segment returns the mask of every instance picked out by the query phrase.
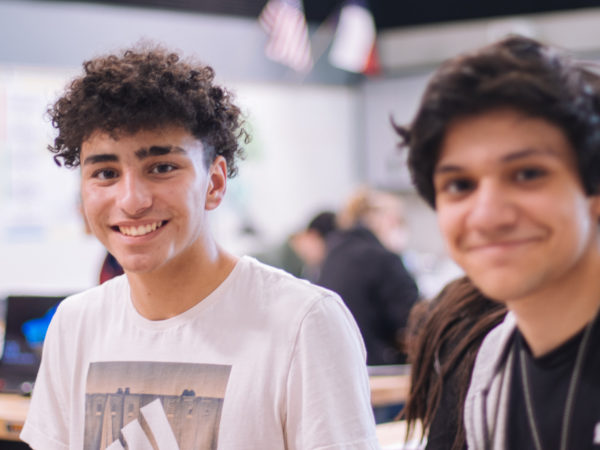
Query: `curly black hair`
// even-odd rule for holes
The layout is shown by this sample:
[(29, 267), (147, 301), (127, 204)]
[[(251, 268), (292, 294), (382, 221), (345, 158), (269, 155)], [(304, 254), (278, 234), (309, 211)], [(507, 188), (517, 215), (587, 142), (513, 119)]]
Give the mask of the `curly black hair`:
[(409, 147), (408, 164), (413, 182), (419, 193), (435, 209), (435, 192), (433, 184), (433, 174), (448, 126), (457, 119), (475, 115), (499, 108), (512, 108), (528, 116), (543, 119), (559, 127), (565, 134), (575, 151), (582, 182), (588, 195), (600, 192), (600, 77), (584, 64), (573, 59), (566, 54), (529, 38), (518, 36), (512, 36), (473, 52), (461, 55), (442, 64), (429, 82), (414, 120), (409, 126), (402, 126), (392, 123), (401, 140), (400, 145)]
[(107, 132), (114, 137), (167, 126), (181, 126), (205, 145), (205, 162), (209, 165), (217, 155), (223, 156), (227, 162), (228, 176), (233, 177), (237, 172), (236, 160), (244, 154), (241, 144), (249, 142), (249, 136), (239, 107), (232, 103), (232, 94), (222, 87), (214, 84), (214, 70), (209, 66), (181, 59), (179, 55), (157, 46), (147, 47), (140, 46), (118, 53), (95, 58), (83, 63), (84, 74), (71, 82), (64, 93), (48, 111), (52, 124), (58, 131), (58, 135), (48, 149), (55, 154), (54, 159), (60, 166), (75, 167), (80, 164), (81, 144), (97, 131)]

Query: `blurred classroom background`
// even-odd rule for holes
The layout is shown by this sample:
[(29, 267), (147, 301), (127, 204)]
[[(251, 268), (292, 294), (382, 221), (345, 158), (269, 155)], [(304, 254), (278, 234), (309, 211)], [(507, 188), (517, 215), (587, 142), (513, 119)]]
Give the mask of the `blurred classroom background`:
[[(297, 71), (264, 55), (269, 38), (258, 19), (266, 0), (105, 1), (101, 2), (6, 0), (0, 2), (0, 207), (0, 294), (68, 294), (96, 284), (105, 250), (86, 232), (78, 210), (78, 171), (56, 167), (46, 147), (54, 135), (44, 112), (86, 59), (143, 41), (161, 43), (213, 66), (218, 80), (235, 92), (254, 137), (237, 177), (230, 182), (225, 203), (214, 214), (214, 233), (232, 253), (259, 254), (284, 242), (290, 235), (304, 228), (312, 216), (323, 210), (337, 211), (351, 192), (361, 185), (392, 191), (403, 197), (408, 237), (403, 255), (405, 263), (416, 279), (423, 296), (429, 297), (460, 271), (447, 259), (433, 213), (413, 192), (405, 166), (404, 153), (398, 149), (389, 118), (403, 124), (410, 121), (430, 72), (445, 58), (514, 32), (526, 34), (593, 58), (600, 52), (600, 8), (593, 8), (594, 2), (485, 2), (448, 3), (371, 1), (370, 10), (376, 30), (377, 65), (367, 67), (366, 62), (346, 61), (346, 70), (336, 67), (331, 56), (340, 10), (347, 2), (312, 0), (304, 2), (314, 65), (309, 71)], [(350, 27), (349, 41), (364, 47), (370, 36), (368, 29)]]
[[(144, 41), (159, 43), (214, 67), (218, 81), (235, 93), (253, 137), (237, 177), (230, 181), (224, 204), (213, 213), (213, 230), (219, 242), (235, 254), (267, 255), (291, 240), (320, 211), (338, 212), (352, 193), (362, 186), (393, 192), (402, 198), (402, 258), (424, 298), (432, 298), (445, 283), (461, 272), (447, 257), (433, 213), (414, 193), (390, 120), (405, 124), (411, 120), (427, 80), (442, 60), (513, 33), (525, 34), (592, 59), (600, 58), (600, 10), (592, 0), (570, 0), (408, 1), (306, 0), (303, 4), (306, 15), (312, 64), (297, 49), (295, 61), (277, 61), (267, 56), (271, 36), (259, 20), (268, 0), (143, 0), (109, 1), (1, 0), (0, 5), (0, 220), (0, 296), (63, 296), (96, 285), (106, 252), (86, 230), (79, 212), (78, 171), (57, 167), (46, 147), (55, 135), (44, 113), (74, 75), (80, 73), (82, 61)], [(405, 397), (409, 385), (383, 373), (372, 373), (372, 405), (395, 410)], [(0, 418), (0, 438), (15, 439), (27, 408), (27, 399), (12, 399), (18, 403), (0, 406), (3, 411), (17, 411), (12, 419)], [(386, 423), (378, 432), (385, 449), (416, 448), (402, 444), (404, 433)], [(272, 0), (291, 4), (302, 5), (298, 0)]]

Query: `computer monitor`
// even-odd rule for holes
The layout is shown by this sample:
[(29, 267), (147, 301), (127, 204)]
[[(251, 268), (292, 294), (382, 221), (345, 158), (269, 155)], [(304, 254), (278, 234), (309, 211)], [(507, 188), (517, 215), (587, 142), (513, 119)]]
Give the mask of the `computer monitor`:
[(2, 355), (0, 359), (0, 391), (27, 394), (31, 392), (36, 375), (40, 365), (42, 346), (48, 326), (58, 304), (65, 296), (7, 296), (0, 306), (0, 314), (4, 327), (2, 350)]

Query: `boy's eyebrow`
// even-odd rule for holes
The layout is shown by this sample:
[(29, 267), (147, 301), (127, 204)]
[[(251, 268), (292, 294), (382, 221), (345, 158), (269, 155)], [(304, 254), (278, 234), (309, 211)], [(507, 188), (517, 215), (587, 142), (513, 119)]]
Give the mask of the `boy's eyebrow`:
[(455, 165), (448, 164), (444, 165), (435, 167), (434, 174), (440, 174), (445, 173), (454, 172), (462, 170), (461, 166)]
[(98, 155), (93, 155), (89, 156), (83, 161), (83, 165), (99, 163), (108, 162), (117, 162), (119, 157), (115, 154), (96, 154)]
[(155, 145), (148, 148), (143, 147), (135, 151), (135, 154), (138, 159), (143, 159), (154, 156), (159, 156), (171, 153), (186, 153), (185, 149), (181, 148), (182, 147), (168, 145), (164, 146)]
[[(551, 149), (544, 149), (529, 148), (514, 152), (513, 152), (503, 156), (499, 161), (501, 163), (509, 162), (532, 156), (539, 155), (545, 155), (553, 157), (560, 157), (557, 153)], [(464, 170), (460, 165), (452, 164), (444, 164), (436, 167), (434, 171), (434, 175), (443, 173), (454, 172)]]
[(508, 162), (531, 156), (538, 155), (545, 155), (549, 156), (558, 157), (558, 154), (550, 148), (544, 149), (529, 148), (509, 154), (500, 159), (503, 162)]
[[(160, 146), (156, 145), (148, 148), (143, 147), (135, 151), (136, 157), (141, 160), (153, 156), (159, 156), (171, 153), (186, 153), (186, 150), (178, 146)], [(82, 165), (110, 162), (118, 162), (119, 158), (117, 154), (106, 153), (108, 154), (104, 154), (90, 155), (83, 161)]]

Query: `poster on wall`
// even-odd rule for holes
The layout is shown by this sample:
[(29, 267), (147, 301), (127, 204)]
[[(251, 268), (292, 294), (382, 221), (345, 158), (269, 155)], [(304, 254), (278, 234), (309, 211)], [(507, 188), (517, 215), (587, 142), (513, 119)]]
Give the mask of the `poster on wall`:
[(0, 227), (0, 241), (10, 242), (23, 241), (39, 242), (68, 236), (82, 227), (78, 211), (78, 172), (66, 170), (57, 166), (47, 148), (54, 134), (46, 113), (48, 107), (65, 84), (69, 74), (63, 72), (30, 68), (0, 67), (0, 213), (3, 218)]

